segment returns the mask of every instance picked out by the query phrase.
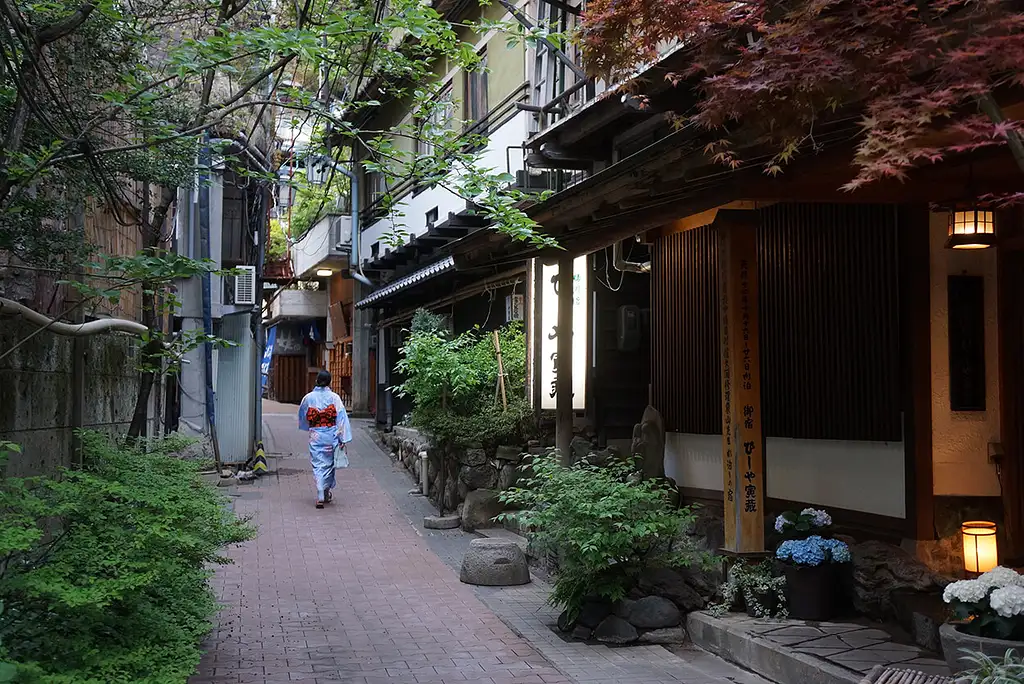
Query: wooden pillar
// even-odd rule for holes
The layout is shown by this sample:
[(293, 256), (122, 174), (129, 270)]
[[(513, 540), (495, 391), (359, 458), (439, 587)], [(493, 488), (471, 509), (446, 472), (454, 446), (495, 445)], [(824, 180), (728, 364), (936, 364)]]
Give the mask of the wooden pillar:
[(563, 465), (569, 465), (572, 461), (571, 445), (573, 437), (573, 356), (572, 348), (573, 330), (573, 292), (574, 258), (567, 252), (560, 256), (558, 264), (558, 315), (557, 319), (556, 412), (556, 447), (559, 449)]
[(1000, 243), (997, 262), (1000, 412), (1001, 439), (1003, 452), (1001, 467), (1001, 483), (1004, 512), (1004, 521), (1009, 548), (1001, 551), (1001, 562), (1013, 564), (1024, 562), (1024, 392), (1021, 388), (1024, 378), (1024, 297), (1024, 231), (1020, 230), (1020, 215), (1014, 211), (999, 216)]
[(931, 353), (921, 353), (931, 349), (930, 212), (928, 205), (904, 205), (898, 209), (897, 221), (900, 245), (900, 277), (901, 361), (904, 373), (902, 380), (904, 415), (907, 534), (918, 540), (935, 540), (932, 428), (932, 382)]
[(719, 235), (721, 356), (723, 413), (723, 468), (725, 515), (725, 550), (737, 554), (755, 554), (764, 552), (764, 501), (765, 497), (764, 450), (760, 388), (757, 253), (757, 212), (726, 210), (718, 213), (714, 223)]

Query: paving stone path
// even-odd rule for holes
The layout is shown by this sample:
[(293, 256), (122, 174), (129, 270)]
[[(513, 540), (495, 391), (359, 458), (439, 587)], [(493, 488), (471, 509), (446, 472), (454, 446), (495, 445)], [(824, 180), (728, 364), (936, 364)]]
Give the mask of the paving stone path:
[(657, 646), (620, 649), (564, 642), (547, 627), (553, 616), (543, 602), (548, 588), (540, 583), (512, 590), (479, 590), (460, 583), (452, 564), (457, 552), (445, 554), (413, 524), (395, 487), (409, 486), (358, 423), (349, 469), (340, 473), (337, 501), (323, 510), (315, 510), (303, 435), (295, 431), (290, 407), (269, 407), (265, 416), (268, 451), (284, 454), (270, 459), (273, 473), (250, 485), (231, 487), (236, 512), (251, 517), (259, 527), (259, 537), (228, 552), (235, 564), (218, 568), (212, 584), (225, 607), (205, 647), (208, 651), (190, 684), (261, 682), (343, 682), (352, 684), (476, 682), (480, 684), (665, 683), (709, 684), (730, 681), (742, 684), (765, 684), (763, 680), (701, 652), (686, 661)]

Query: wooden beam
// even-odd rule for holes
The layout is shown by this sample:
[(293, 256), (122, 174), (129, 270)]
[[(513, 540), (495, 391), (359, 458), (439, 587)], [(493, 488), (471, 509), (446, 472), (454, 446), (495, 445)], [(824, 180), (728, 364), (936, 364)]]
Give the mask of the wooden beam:
[(719, 232), (720, 300), (723, 418), (723, 465), (725, 520), (725, 551), (736, 554), (759, 554), (764, 552), (764, 514), (765, 488), (760, 373), (757, 255), (757, 213), (738, 210), (721, 210), (713, 223)]

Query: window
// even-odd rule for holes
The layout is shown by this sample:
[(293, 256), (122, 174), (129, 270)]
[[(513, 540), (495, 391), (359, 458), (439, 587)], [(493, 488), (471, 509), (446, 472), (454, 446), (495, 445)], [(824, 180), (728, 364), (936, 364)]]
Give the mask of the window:
[(432, 155), (435, 147), (429, 139), (431, 135), (436, 136), (443, 131), (448, 130), (454, 117), (454, 106), (452, 89), (450, 84), (444, 87), (435, 99), (436, 105), (432, 107), (425, 117), (418, 122), (419, 136), (417, 140), (417, 155)]
[(370, 206), (377, 204), (387, 193), (386, 179), (384, 173), (376, 171), (367, 172), (369, 200)]
[[(472, 126), (485, 119), (489, 110), (487, 92), (488, 88), (487, 75), (487, 56), (484, 51), (480, 56), (480, 62), (474, 71), (466, 73), (465, 90), (465, 96), (466, 118)], [(486, 134), (485, 126), (482, 126), (474, 132)]]
[[(436, 147), (431, 140), (451, 128), (451, 123), (454, 118), (454, 103), (451, 85), (449, 84), (442, 89), (433, 102), (433, 106), (429, 108), (424, 117), (417, 122), (418, 136), (416, 140), (416, 152), (418, 157), (428, 157), (434, 155)], [(423, 191), (429, 185), (418, 182), (414, 188), (414, 194)], [(423, 168), (430, 169), (437, 168), (431, 164), (426, 164)]]

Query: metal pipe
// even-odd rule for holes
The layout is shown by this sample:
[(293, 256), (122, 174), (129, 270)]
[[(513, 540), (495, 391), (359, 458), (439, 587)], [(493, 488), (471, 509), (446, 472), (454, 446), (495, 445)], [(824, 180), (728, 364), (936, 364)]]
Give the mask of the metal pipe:
[(615, 269), (621, 272), (644, 273), (650, 273), (651, 269), (651, 262), (631, 262), (626, 260), (623, 252), (621, 240), (617, 240), (613, 246), (613, 265)]
[(71, 324), (58, 322), (19, 303), (6, 298), (0, 298), (0, 315), (12, 315), (21, 317), (30, 323), (39, 327), (44, 327), (56, 334), (75, 337), (85, 337), (101, 333), (116, 332), (122, 332), (140, 336), (149, 332), (149, 328), (134, 321), (113, 318), (97, 320), (79, 324)]
[[(211, 275), (207, 269), (201, 275), (203, 326), (205, 338), (204, 353), (206, 416), (214, 449), (216, 465), (219, 470), (221, 463), (218, 440), (216, 436), (215, 401), (213, 386), (213, 347), (212, 298)], [(198, 218), (201, 258), (205, 261), (211, 260), (210, 233), (211, 204), (210, 199), (211, 162), (210, 138), (207, 132), (203, 137), (199, 155)]]

